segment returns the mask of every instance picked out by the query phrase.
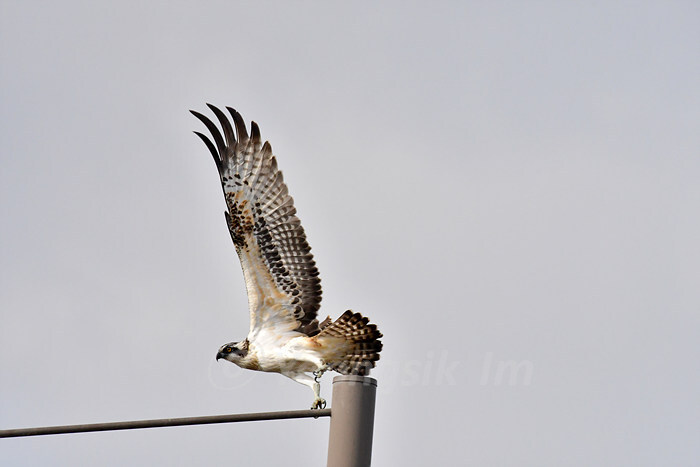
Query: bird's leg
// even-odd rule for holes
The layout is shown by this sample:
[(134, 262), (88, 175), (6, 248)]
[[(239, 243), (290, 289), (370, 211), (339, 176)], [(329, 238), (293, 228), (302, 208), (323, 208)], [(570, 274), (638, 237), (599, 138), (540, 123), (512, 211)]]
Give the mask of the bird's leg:
[(312, 388), (314, 392), (315, 398), (312, 404), (311, 409), (325, 409), (326, 405), (326, 401), (320, 397), (320, 383), (317, 379), (321, 376), (315, 376), (313, 386)]
[(314, 381), (317, 383), (320, 383), (320, 380), (322, 376), (326, 370), (326, 368), (323, 368), (319, 370), (313, 372), (314, 377)]
[(314, 383), (312, 389), (314, 390), (315, 398), (311, 409), (324, 409), (326, 406), (326, 401), (320, 397), (320, 380), (327, 368), (323, 367), (318, 370), (313, 372), (314, 378)]
[(322, 409), (326, 407), (326, 401), (320, 397), (320, 383), (317, 379), (321, 377), (315, 374), (318, 372), (314, 372), (314, 378), (305, 373), (282, 373), (286, 376), (302, 384), (309, 386), (313, 390), (315, 398), (312, 404), (311, 409)]

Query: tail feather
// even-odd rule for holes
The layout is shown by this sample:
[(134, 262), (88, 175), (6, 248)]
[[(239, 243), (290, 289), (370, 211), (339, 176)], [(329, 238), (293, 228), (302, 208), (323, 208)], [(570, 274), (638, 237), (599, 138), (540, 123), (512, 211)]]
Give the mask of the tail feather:
[(322, 330), (318, 337), (340, 338), (346, 341), (347, 345), (345, 353), (340, 359), (330, 363), (330, 369), (337, 371), (342, 374), (351, 375), (368, 375), (370, 369), (374, 367), (379, 359), (383, 344), (379, 339), (383, 336), (375, 324), (370, 324), (368, 318), (348, 310), (334, 322), (330, 323), (328, 319), (322, 323)]

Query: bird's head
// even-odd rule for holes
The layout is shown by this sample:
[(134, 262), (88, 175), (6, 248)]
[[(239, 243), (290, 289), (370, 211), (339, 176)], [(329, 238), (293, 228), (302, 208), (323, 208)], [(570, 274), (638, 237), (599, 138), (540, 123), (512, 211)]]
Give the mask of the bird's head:
[(217, 360), (224, 359), (237, 364), (247, 355), (248, 351), (248, 343), (247, 338), (245, 341), (239, 342), (232, 342), (224, 345), (219, 348), (216, 358)]

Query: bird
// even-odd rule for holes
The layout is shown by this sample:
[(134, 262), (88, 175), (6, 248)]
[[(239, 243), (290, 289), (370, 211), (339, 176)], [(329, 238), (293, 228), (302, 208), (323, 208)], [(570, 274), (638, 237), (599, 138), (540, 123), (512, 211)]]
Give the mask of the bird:
[(329, 316), (321, 322), (317, 319), (322, 293), (319, 275), (305, 232), (297, 216), (297, 212), (269, 142), (262, 142), (259, 126), (252, 120), (249, 133), (241, 115), (231, 107), (226, 107), (229, 116), (213, 105), (207, 104), (221, 126), (222, 133), (212, 120), (197, 111), (189, 110), (208, 130), (214, 142), (198, 130), (194, 132), (205, 144), (214, 159), (220, 178), (226, 205), (225, 220), (242, 268), (247, 292), (250, 321), (249, 331), (245, 339), (227, 343), (219, 348), (216, 357), (233, 363), (244, 369), (279, 373), (311, 388), (315, 396), (310, 409), (324, 409), (327, 402), (320, 396), (320, 380), (324, 372), (331, 370), (346, 375), (367, 375), (380, 358), (382, 333), (360, 313), (347, 310), (333, 322)]

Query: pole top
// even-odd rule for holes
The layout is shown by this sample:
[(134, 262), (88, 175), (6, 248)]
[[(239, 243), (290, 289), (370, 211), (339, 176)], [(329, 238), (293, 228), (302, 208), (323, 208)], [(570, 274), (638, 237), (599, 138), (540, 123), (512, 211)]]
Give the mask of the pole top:
[(341, 375), (333, 377), (333, 384), (338, 383), (359, 383), (365, 385), (369, 385), (377, 387), (377, 380), (371, 377), (358, 375)]

